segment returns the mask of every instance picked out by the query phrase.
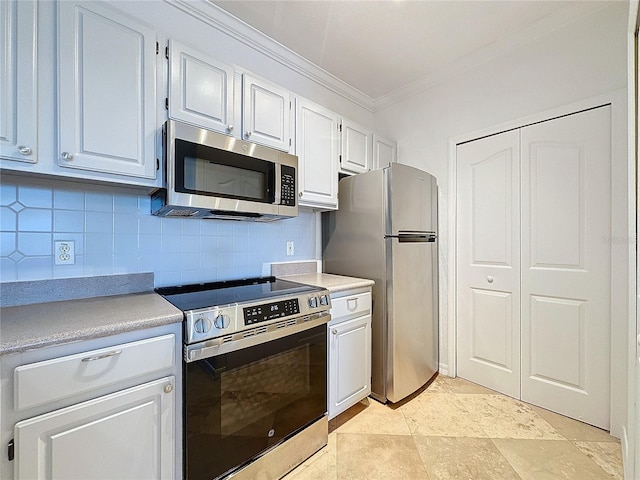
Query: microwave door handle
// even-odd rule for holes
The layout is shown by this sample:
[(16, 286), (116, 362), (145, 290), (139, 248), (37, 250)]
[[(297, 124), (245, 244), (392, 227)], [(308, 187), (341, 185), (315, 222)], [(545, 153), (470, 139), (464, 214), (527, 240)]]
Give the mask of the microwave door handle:
[(274, 205), (281, 205), (281, 181), (282, 177), (281, 172), (281, 164), (276, 162), (275, 167), (275, 180)]

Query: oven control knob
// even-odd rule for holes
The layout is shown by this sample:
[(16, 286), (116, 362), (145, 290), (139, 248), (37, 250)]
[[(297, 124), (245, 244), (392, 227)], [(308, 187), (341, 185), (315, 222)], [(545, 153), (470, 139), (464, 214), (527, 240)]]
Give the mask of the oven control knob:
[(220, 314), (215, 318), (214, 323), (215, 327), (219, 329), (223, 329), (228, 327), (230, 323), (230, 318), (229, 316), (224, 314)]
[(309, 306), (312, 308), (317, 308), (318, 306), (318, 298), (314, 296), (313, 296), (309, 298)]
[(320, 298), (320, 305), (327, 306), (329, 303), (328, 296), (326, 295), (322, 295)]
[(198, 333), (204, 333), (208, 332), (211, 328), (211, 322), (208, 318), (201, 316), (194, 322), (194, 330)]

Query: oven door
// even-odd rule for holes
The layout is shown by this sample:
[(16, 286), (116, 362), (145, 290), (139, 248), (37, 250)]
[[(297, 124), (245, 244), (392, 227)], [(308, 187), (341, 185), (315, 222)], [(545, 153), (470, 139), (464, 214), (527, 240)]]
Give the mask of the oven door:
[[(210, 480), (227, 475), (242, 467), (326, 414), (327, 396), (327, 345), (326, 322), (304, 330), (260, 343), (259, 335), (238, 341), (243, 348), (235, 349), (227, 343), (223, 353), (185, 363), (185, 397), (184, 401), (185, 437), (185, 480)], [(256, 343), (246, 347), (248, 339)]]

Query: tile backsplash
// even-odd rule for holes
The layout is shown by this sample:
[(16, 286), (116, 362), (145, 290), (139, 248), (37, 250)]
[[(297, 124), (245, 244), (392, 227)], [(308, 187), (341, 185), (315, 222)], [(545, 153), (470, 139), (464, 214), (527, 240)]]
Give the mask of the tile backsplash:
[[(156, 286), (162, 286), (264, 275), (263, 263), (316, 259), (316, 213), (301, 207), (298, 217), (269, 223), (161, 218), (150, 215), (150, 200), (148, 196), (126, 188), (101, 186), (54, 180), (3, 175), (0, 184), (0, 282), (146, 272), (154, 272)], [(54, 265), (54, 244), (56, 240), (75, 242), (75, 265)], [(286, 256), (286, 243), (294, 241), (294, 255)]]

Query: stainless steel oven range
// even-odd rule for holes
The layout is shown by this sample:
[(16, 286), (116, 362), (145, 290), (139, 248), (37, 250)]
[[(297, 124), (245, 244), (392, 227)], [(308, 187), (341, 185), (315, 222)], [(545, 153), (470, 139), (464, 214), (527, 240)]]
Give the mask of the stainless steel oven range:
[(327, 290), (270, 277), (160, 288), (157, 292), (184, 312), (184, 396), (183, 400), (184, 432), (184, 479), (189, 480), (279, 478), (327, 444), (328, 432), (327, 409), (327, 323), (330, 318), (330, 296)]

